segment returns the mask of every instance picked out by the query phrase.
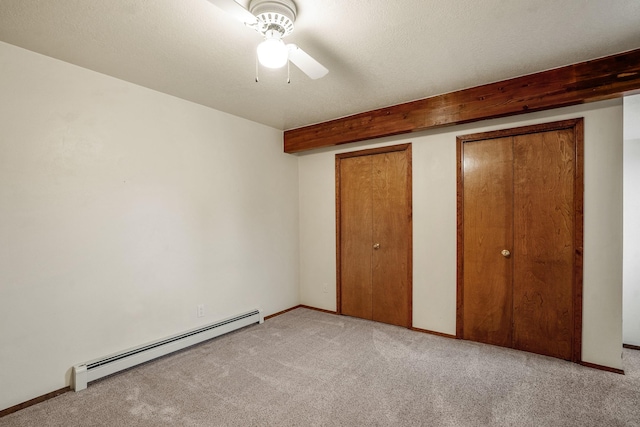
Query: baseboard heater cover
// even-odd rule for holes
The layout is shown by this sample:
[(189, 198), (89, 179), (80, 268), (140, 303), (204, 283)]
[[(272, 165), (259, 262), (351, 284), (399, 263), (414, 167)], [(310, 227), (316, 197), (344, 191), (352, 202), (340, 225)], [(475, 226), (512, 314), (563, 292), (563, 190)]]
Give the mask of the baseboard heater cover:
[(218, 321), (214, 323), (163, 339), (74, 366), (72, 374), (72, 387), (76, 392), (86, 389), (89, 382), (93, 381), (140, 364), (205, 341), (252, 324), (265, 322), (262, 310), (257, 309)]

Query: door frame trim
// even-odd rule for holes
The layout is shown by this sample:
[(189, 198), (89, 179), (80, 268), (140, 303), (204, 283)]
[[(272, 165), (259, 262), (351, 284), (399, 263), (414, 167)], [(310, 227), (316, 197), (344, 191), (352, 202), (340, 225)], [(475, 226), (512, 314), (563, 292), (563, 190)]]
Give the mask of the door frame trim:
[(412, 194), (412, 143), (395, 145), (335, 154), (335, 199), (336, 231), (336, 313), (342, 315), (342, 302), (341, 293), (342, 289), (341, 276), (341, 211), (340, 170), (341, 160), (349, 158), (381, 154), (402, 151), (406, 151), (407, 163), (407, 192), (409, 219), (409, 233), (406, 237), (409, 243), (407, 266), (408, 275), (407, 279), (408, 305), (407, 309), (408, 317), (408, 328), (413, 327), (413, 315), (412, 317), (413, 299), (413, 248), (412, 241), (413, 233), (412, 210), (413, 199)]
[(573, 311), (572, 345), (571, 358), (572, 362), (581, 362), (582, 336), (583, 286), (584, 202), (584, 118), (578, 118), (567, 120), (466, 135), (457, 137), (456, 157), (457, 167), (457, 198), (456, 202), (457, 216), (457, 293), (456, 316), (456, 335), (457, 339), (463, 339), (464, 326), (463, 322), (464, 314), (464, 277), (463, 265), (464, 243), (463, 215), (464, 211), (463, 152), (463, 144), (468, 142), (565, 129), (573, 129), (575, 138), (574, 197), (574, 246), (575, 250), (574, 261), (574, 269), (572, 289)]

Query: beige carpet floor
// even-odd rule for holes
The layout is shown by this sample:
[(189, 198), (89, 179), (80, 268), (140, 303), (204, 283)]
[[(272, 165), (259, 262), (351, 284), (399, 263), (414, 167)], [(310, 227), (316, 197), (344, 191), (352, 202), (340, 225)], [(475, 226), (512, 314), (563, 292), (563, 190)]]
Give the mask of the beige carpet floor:
[(0, 426), (394, 426), (640, 426), (640, 351), (624, 350), (625, 375), (613, 374), (542, 356), (481, 344), (438, 337), (378, 323), (299, 308), (258, 325), (251, 326), (192, 348), (90, 384), (88, 389), (78, 393), (71, 392), (0, 419)]

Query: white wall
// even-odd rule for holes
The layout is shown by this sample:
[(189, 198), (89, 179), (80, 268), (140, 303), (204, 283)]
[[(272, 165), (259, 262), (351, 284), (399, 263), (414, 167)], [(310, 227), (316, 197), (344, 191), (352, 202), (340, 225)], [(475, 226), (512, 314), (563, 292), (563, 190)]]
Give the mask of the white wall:
[[(300, 200), (300, 303), (329, 310), (336, 310), (335, 197), (334, 155), (339, 152), (409, 142), (413, 142), (413, 243), (414, 247), (413, 326), (453, 335), (456, 329), (456, 136), (576, 117), (585, 117), (585, 212), (583, 361), (621, 369), (622, 319), (622, 100), (615, 100), (502, 119), (361, 143), (303, 154), (299, 158)], [(329, 292), (323, 292), (324, 283), (329, 284)]]
[(623, 343), (640, 346), (640, 208), (640, 95), (624, 98), (624, 243), (623, 266)]
[[(72, 365), (205, 324), (248, 309), (263, 308), (266, 315), (298, 304), (298, 158), (283, 153), (280, 131), (5, 44), (0, 42), (0, 410), (68, 385)], [(196, 304), (206, 304), (206, 317), (196, 318)]]

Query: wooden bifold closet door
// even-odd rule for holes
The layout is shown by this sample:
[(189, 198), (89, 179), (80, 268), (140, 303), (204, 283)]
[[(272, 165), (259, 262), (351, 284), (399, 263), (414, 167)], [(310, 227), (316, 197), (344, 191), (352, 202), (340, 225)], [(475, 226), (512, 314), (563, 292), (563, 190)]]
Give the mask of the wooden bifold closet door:
[(411, 145), (403, 145), (336, 155), (336, 192), (338, 313), (406, 327), (411, 327), (412, 226), (411, 209)]
[(458, 337), (466, 339), (523, 350), (574, 361), (580, 361), (582, 296), (582, 207), (583, 203), (582, 140), (582, 119), (572, 120), (509, 130), (459, 137), (458, 230)]

